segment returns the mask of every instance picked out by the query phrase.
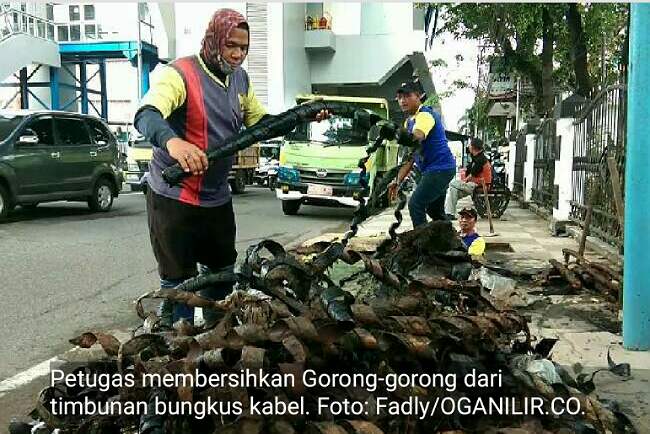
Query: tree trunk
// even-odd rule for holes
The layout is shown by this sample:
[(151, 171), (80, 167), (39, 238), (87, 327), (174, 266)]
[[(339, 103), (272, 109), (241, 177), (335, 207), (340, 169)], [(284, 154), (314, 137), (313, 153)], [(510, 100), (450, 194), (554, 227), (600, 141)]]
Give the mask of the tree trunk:
[(586, 45), (585, 34), (583, 30), (581, 14), (576, 3), (568, 3), (566, 11), (566, 18), (572, 46), (571, 51), (573, 62), (574, 72), (576, 80), (576, 93), (587, 98), (591, 97), (592, 86), (588, 68), (587, 47)]
[(541, 78), (542, 82), (542, 89), (543, 111), (549, 117), (555, 102), (554, 97), (553, 70), (554, 42), (554, 24), (548, 7), (543, 7), (542, 12), (542, 52), (541, 56), (542, 64)]
[(625, 30), (625, 37), (624, 42), (622, 47), (621, 60), (621, 66), (619, 72), (620, 78), (618, 82), (627, 83), (627, 75), (629, 60), (629, 46), (630, 24), (630, 5), (628, 5), (627, 10), (627, 24)]

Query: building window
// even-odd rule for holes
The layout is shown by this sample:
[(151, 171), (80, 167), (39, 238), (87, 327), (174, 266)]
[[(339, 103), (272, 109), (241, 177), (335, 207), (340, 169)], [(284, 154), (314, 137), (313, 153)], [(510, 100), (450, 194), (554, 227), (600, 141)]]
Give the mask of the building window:
[(96, 32), (96, 26), (93, 24), (86, 24), (84, 27), (84, 31), (85, 39), (97, 39)]
[(46, 16), (47, 20), (53, 21), (54, 19), (54, 8), (53, 4), (49, 3), (47, 4), (46, 5)]
[(69, 20), (72, 21), (78, 21), (81, 19), (80, 14), (80, 9), (78, 5), (70, 5), (69, 8)]
[(84, 5), (84, 19), (87, 20), (94, 20), (95, 18), (95, 10), (94, 5)]
[(413, 30), (417, 31), (420, 30), (424, 30), (425, 13), (426, 11), (425, 9), (419, 8), (414, 4), (413, 7)]
[(69, 41), (69, 31), (67, 26), (65, 25), (59, 25), (61, 26), (57, 26), (57, 40), (62, 42)]
[(73, 41), (80, 41), (81, 39), (81, 26), (79, 25), (71, 25), (70, 28), (70, 40)]

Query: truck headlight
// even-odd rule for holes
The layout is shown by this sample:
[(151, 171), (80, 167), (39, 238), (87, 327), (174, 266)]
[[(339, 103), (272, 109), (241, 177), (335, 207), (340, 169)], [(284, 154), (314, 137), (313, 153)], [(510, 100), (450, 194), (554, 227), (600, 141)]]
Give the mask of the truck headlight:
[[(353, 186), (360, 185), (360, 173), (358, 172), (349, 172), (351, 173), (347, 173), (344, 177), (344, 185), (349, 186)], [(364, 178), (367, 184), (368, 183), (370, 177), (369, 173), (366, 173), (364, 177)]]
[(282, 166), (278, 170), (278, 178), (281, 182), (296, 183), (300, 182), (300, 176), (298, 170)]

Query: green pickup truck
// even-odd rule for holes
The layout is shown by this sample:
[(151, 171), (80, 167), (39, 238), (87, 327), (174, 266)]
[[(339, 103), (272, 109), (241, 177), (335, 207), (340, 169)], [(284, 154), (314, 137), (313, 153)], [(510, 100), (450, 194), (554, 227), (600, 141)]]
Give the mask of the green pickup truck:
[[(368, 132), (354, 128), (353, 119), (334, 116), (321, 122), (312, 122), (299, 125), (293, 132), (286, 136), (280, 154), (276, 193), (277, 198), (281, 200), (284, 214), (289, 215), (297, 214), (302, 204), (325, 206), (357, 206), (361, 190), (359, 160), (366, 155), (366, 150), (377, 133), (373, 128)], [(366, 165), (368, 182), (372, 189), (383, 174), (398, 164), (398, 145), (394, 142), (386, 142), (368, 161)], [(389, 105), (385, 99), (373, 98), (309, 95), (300, 95), (296, 98), (297, 104), (316, 99), (348, 103), (357, 108), (371, 111), (385, 119), (389, 119)]]

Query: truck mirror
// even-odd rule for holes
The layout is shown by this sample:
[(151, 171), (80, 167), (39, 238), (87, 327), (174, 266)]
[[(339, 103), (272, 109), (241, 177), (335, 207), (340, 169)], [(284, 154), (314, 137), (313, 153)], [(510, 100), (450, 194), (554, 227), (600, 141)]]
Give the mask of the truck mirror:
[(19, 137), (18, 143), (22, 145), (35, 145), (39, 143), (39, 139), (37, 135), (26, 134), (28, 135), (23, 135)]
[(371, 127), (381, 120), (381, 117), (373, 113), (366, 110), (357, 110), (354, 115), (353, 124), (353, 129), (367, 131), (371, 130)]

